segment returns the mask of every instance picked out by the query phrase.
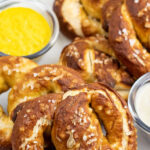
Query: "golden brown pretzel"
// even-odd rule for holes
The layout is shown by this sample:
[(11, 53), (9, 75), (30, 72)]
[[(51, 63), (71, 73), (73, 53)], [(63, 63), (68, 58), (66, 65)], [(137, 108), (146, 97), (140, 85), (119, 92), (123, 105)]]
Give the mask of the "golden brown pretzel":
[(102, 82), (114, 88), (126, 99), (130, 88), (134, 81), (132, 77), (129, 74), (124, 68), (123, 66), (120, 66), (119, 62), (114, 58), (114, 54), (113, 51), (108, 42), (104, 37), (100, 36), (92, 36), (94, 37), (82, 38), (76, 38), (72, 43), (65, 47), (63, 51), (62, 52), (59, 62), (62, 65), (67, 66), (74, 69), (79, 72), (85, 81), (90, 82)]
[(127, 68), (135, 77), (139, 77), (145, 73), (150, 71), (150, 55), (147, 50), (150, 48), (149, 42), (150, 30), (150, 0), (125, 0), (124, 4), (117, 9), (116, 10), (113, 14), (110, 20), (109, 27), (109, 39), (111, 44), (114, 49), (115, 53), (117, 57)]
[[(30, 71), (30, 73), (24, 75), (20, 72), (23, 71), (24, 72), (27, 67), (24, 66), (24, 63), (21, 71), (20, 70), (15, 68), (16, 71), (17, 69), (17, 71), (16, 75), (15, 73), (11, 74), (13, 78), (11, 79), (15, 79), (15, 77), (19, 77), (20, 82), (14, 82), (15, 84), (12, 88), (9, 94), (8, 99), (8, 110), (9, 116), (10, 116), (15, 107), (19, 105), (21, 103), (36, 97), (39, 97), (40, 95), (44, 95), (50, 92), (62, 92), (67, 90), (67, 89), (76, 87), (76, 86), (84, 84), (84, 82), (77, 73), (73, 70), (66, 67), (64, 67), (57, 65), (45, 65), (37, 67), (35, 67), (35, 63), (34, 66), (35, 68)], [(4, 149), (4, 148), (8, 149), (7, 144), (9, 147), (11, 146), (10, 141), (10, 137), (13, 125), (11, 122), (10, 118), (4, 114), (2, 110), (0, 108), (0, 134), (1, 132), (0, 141), (0, 149)], [(12, 70), (9, 68), (6, 69), (6, 63), (5, 65), (4, 64), (5, 68), (4, 70), (8, 73), (8, 77), (10, 75), (9, 72), (11, 72), (14, 68), (11, 68)], [(26, 63), (30, 60), (27, 61), (26, 59), (25, 64), (31, 66), (28, 68), (31, 68), (32, 63)], [(12, 62), (11, 66), (17, 66)], [(22, 80), (20, 79), (22, 76)], [(20, 58), (19, 58), (17, 59), (22, 59)]]
[[(25, 73), (29, 72), (32, 68), (36, 67), (37, 65), (36, 63), (28, 59), (20, 57), (8, 56), (4, 56), (6, 57), (0, 57), (0, 93), (7, 91), (8, 89), (12, 87), (16, 84), (22, 80), (23, 80)], [(7, 150), (11, 148), (10, 139), (10, 137), (12, 129), (13, 124), (9, 117), (4, 113), (2, 108), (0, 105), (0, 149), (5, 150), (5, 149)]]
[[(137, 150), (136, 139), (136, 130), (133, 125), (133, 121), (127, 107), (127, 105), (116, 92), (104, 85), (95, 83), (93, 84), (85, 85), (77, 88), (73, 90), (68, 91), (63, 94), (56, 94), (50, 95), (36, 99), (32, 101), (26, 102), (21, 109), (17, 116), (14, 127), (12, 137), (13, 150), (22, 150), (31, 149), (44, 150), (44, 139), (43, 135), (46, 133), (50, 142), (50, 135), (51, 133), (51, 138), (56, 150), (73, 150), (80, 149), (111, 150)], [(107, 136), (104, 136), (101, 126), (101, 120), (106, 130)], [(54, 116), (54, 113), (55, 108), (56, 106), (56, 112)]]
[(71, 36), (74, 35), (83, 36), (81, 37), (86, 36), (93, 35), (97, 33), (104, 35), (107, 33), (103, 30), (102, 25), (100, 19), (101, 15), (100, 11), (101, 5), (101, 0), (78, 0), (55, 0), (54, 9), (59, 19), (61, 27), (62, 27), (63, 31), (71, 35)]

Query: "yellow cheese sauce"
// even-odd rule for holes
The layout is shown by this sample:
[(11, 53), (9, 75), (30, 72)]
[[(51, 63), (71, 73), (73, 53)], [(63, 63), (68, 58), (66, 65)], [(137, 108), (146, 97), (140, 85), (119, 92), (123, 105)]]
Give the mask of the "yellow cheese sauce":
[(2, 52), (9, 55), (18, 56), (23, 56), (32, 54), (39, 51), (47, 45), (49, 41), (51, 36), (51, 32), (52, 32), (48, 23), (44, 17), (42, 15), (35, 11), (29, 8), (17, 7), (15, 8), (9, 8), (5, 10), (0, 13), (0, 52)]

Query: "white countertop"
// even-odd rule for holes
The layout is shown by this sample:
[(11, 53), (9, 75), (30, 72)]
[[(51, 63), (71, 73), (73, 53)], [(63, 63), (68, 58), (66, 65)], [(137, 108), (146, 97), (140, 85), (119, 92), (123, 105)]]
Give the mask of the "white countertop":
[[(50, 64), (57, 63), (59, 59), (60, 54), (64, 46), (66, 46), (69, 42), (70, 44), (70, 40), (65, 37), (62, 33), (60, 33), (59, 37), (56, 43), (51, 50), (42, 56), (38, 62), (40, 64)], [(138, 130), (138, 150), (150, 150), (150, 135), (149, 137), (139, 129)], [(7, 104), (7, 100), (8, 92), (6, 92), (0, 95), (0, 103), (3, 107), (5, 110), (6, 112)], [(53, 2), (55, 0), (41, 0), (41, 1), (46, 3), (46, 5), (50, 7), (51, 8), (52, 8)]]

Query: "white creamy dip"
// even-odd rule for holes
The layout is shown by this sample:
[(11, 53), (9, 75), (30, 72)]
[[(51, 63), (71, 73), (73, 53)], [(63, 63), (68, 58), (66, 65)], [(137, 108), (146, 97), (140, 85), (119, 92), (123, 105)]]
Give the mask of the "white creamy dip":
[(137, 113), (139, 117), (146, 125), (150, 126), (150, 83), (148, 83), (139, 88), (136, 94), (135, 99), (135, 108)]

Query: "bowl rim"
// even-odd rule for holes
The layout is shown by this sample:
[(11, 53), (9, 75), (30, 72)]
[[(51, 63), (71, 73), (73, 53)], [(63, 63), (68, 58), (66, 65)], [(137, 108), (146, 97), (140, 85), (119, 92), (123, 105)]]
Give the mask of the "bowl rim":
[(133, 100), (136, 94), (136, 93), (140, 87), (141, 87), (149, 82), (150, 82), (150, 72), (147, 73), (142, 76), (135, 82), (131, 88), (130, 92), (129, 93), (128, 100), (128, 104), (129, 110), (135, 122), (138, 126), (138, 127), (144, 131), (145, 133), (150, 134), (150, 127), (143, 122), (138, 115), (135, 108), (135, 102), (132, 102), (135, 100)]
[[(4, 1), (0, 1), (0, 8), (6, 7), (8, 4), (8, 6), (15, 3), (14, 2), (18, 3), (16, 2), (22, 3), (24, 2), (29, 3), (33, 2), (34, 4), (34, 2), (38, 3), (43, 6), (45, 10), (51, 18), (52, 19), (53, 29), (52, 35), (47, 45), (43, 48), (37, 52), (29, 55), (21, 56), (19, 57), (24, 57), (26, 58), (33, 59), (38, 57), (44, 54), (52, 48), (52, 47), (56, 42), (58, 38), (59, 34), (59, 29), (60, 29), (58, 20), (53, 10), (53, 9), (47, 7), (46, 4), (40, 1), (34, 0), (30, 1), (24, 0), (19, 1), (21, 0), (2, 0)], [(3, 56), (11, 56), (13, 55), (9, 55), (2, 52), (0, 52), (0, 57)]]

